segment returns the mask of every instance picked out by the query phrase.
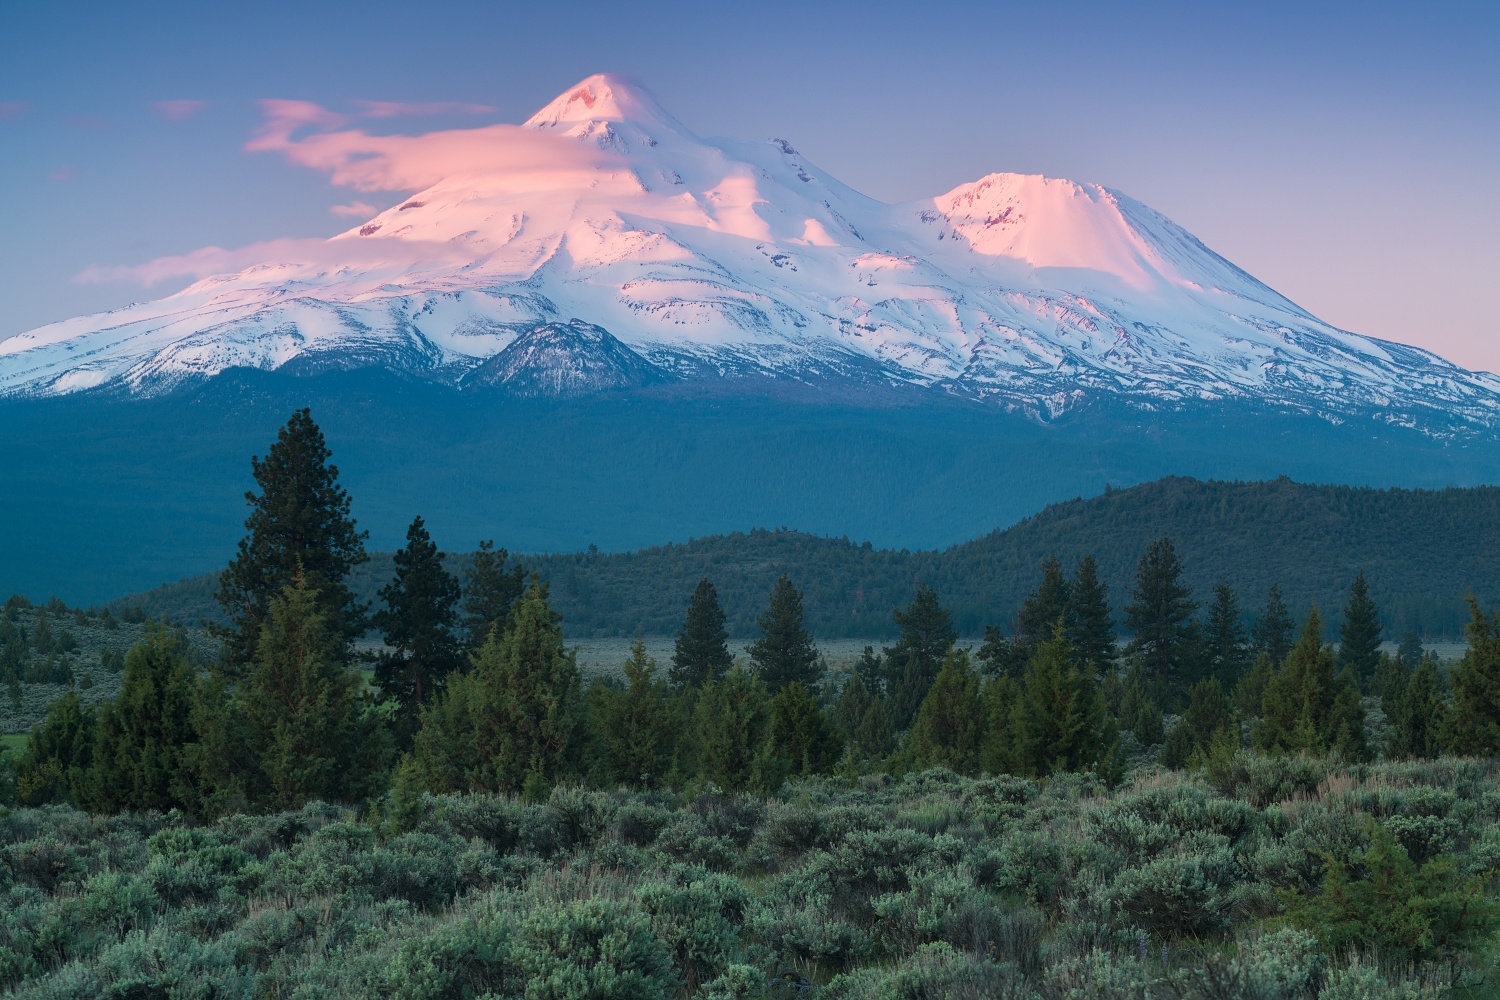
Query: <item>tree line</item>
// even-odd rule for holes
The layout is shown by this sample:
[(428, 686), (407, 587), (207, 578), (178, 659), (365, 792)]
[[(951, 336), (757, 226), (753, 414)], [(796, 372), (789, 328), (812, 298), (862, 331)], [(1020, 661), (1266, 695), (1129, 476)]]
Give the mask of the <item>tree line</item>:
[[(53, 705), (16, 762), (15, 793), (26, 804), (69, 801), (96, 812), (177, 808), (199, 816), (295, 807), (312, 800), (377, 803), (401, 816), (427, 793), (496, 792), (540, 800), (561, 784), (773, 791), (788, 779), (815, 774), (905, 773), (941, 766), (960, 773), (1036, 776), (1086, 770), (1110, 781), (1145, 758), (1173, 767), (1231, 768), (1244, 746), (1272, 754), (1337, 752), (1346, 759), (1495, 753), (1500, 734), (1500, 621), (1470, 600), (1469, 650), (1451, 677), (1409, 637), (1394, 657), (1381, 652), (1382, 623), (1363, 573), (1355, 576), (1334, 647), (1315, 607), (1296, 625), (1276, 584), (1254, 616), (1243, 616), (1236, 591), (1221, 581), (1201, 609), (1169, 536), (1147, 545), (1118, 623), (1095, 559), (1085, 555), (1069, 576), (1055, 557), (1044, 561), (1038, 583), (1007, 622), (989, 625), (979, 649), (960, 647), (952, 615), (929, 584), (892, 615), (897, 638), (878, 652), (870, 646), (846, 677), (829, 674), (806, 624), (804, 594), (783, 574), (770, 588), (745, 663), (731, 654), (726, 616), (713, 582), (703, 577), (693, 589), (665, 677), (638, 639), (622, 675), (584, 682), (545, 582), (486, 541), (457, 577), (417, 516), (373, 611), (348, 582), (368, 556), (322, 432), (304, 409), (293, 415), (263, 459), (255, 457), (245, 535), (219, 582), (223, 656), (210, 670), (198, 669), (173, 632), (159, 625), (125, 655), (121, 694), (94, 712), (71, 691)], [(1381, 746), (1372, 745), (1363, 696), (1378, 698), (1385, 725)], [(385, 641), (378, 654), (359, 653), (354, 643), (372, 626)]]

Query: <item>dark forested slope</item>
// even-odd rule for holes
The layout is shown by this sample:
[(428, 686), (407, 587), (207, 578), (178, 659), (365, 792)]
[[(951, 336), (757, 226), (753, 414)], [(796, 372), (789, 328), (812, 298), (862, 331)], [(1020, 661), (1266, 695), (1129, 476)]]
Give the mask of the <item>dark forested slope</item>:
[[(1201, 598), (1220, 578), (1237, 590), (1247, 611), (1259, 605), (1271, 583), (1278, 583), (1294, 612), (1312, 603), (1339, 609), (1357, 572), (1364, 570), (1390, 635), (1410, 629), (1432, 636), (1458, 635), (1466, 618), (1462, 598), (1471, 590), (1486, 604), (1500, 598), (1500, 487), (1437, 490), (1378, 489), (1300, 484), (1284, 478), (1265, 482), (1208, 482), (1176, 477), (1053, 505), (1010, 527), (941, 551), (890, 550), (787, 530), (762, 530), (702, 538), (625, 553), (586, 553), (524, 556), (524, 563), (551, 581), (554, 605), (563, 613), (570, 636), (668, 634), (678, 630), (694, 584), (705, 575), (714, 581), (734, 635), (751, 635), (773, 580), (786, 572), (805, 593), (808, 625), (818, 637), (878, 637), (893, 634), (890, 610), (910, 601), (919, 582), (934, 586), (963, 634), (978, 634), (989, 623), (1006, 623), (1037, 578), (1041, 561), (1055, 554), (1069, 571), (1086, 553), (1095, 555), (1117, 610), (1126, 599), (1137, 561), (1151, 539), (1170, 534), (1184, 562), (1186, 580)], [(119, 605), (142, 604), (149, 613), (192, 620), (215, 612), (212, 577), (200, 577), (120, 600)], [(369, 598), (389, 578), (390, 556), (381, 553), (357, 571), (356, 588)]]

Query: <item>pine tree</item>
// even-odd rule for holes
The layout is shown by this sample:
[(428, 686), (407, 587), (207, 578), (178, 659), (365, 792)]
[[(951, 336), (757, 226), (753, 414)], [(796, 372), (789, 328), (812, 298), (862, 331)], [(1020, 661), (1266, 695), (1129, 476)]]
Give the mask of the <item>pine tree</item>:
[(1135, 634), (1126, 653), (1140, 655), (1149, 669), (1164, 678), (1179, 678), (1184, 665), (1190, 620), (1195, 607), (1190, 590), (1181, 583), (1181, 566), (1170, 539), (1166, 536), (1151, 544), (1139, 564), (1131, 604), (1126, 607), (1126, 627)]
[(1269, 657), (1273, 666), (1279, 666), (1290, 652), (1295, 626), (1282, 597), (1279, 585), (1274, 584), (1270, 587), (1266, 603), (1255, 622), (1251, 638), (1252, 653), (1257, 656), (1264, 654)]
[(1338, 671), (1336, 656), (1331, 646), (1321, 642), (1322, 618), (1313, 607), (1296, 644), (1284, 662), (1267, 681), (1263, 696), (1261, 722), (1253, 729), (1253, 740), (1258, 750), (1320, 754), (1334, 749), (1350, 760), (1364, 760), (1368, 755), (1363, 732), (1364, 716), (1358, 693), (1348, 671)]
[(879, 757), (889, 753), (895, 745), (896, 735), (895, 729), (885, 705), (885, 699), (875, 698), (870, 704), (852, 737), (852, 743), (858, 751), (868, 757)]
[(1043, 562), (1043, 578), (1038, 588), (1026, 597), (1018, 614), (1017, 627), (1017, 642), (1029, 648), (1050, 639), (1056, 622), (1063, 617), (1071, 633), (1073, 625), (1070, 615), (1071, 609), (1072, 588), (1062, 573), (1059, 562), (1055, 556), (1050, 556)]
[(1468, 647), (1451, 676), (1453, 696), (1446, 741), (1449, 751), (1457, 755), (1483, 757), (1493, 756), (1500, 751), (1500, 616), (1484, 614), (1471, 594), (1468, 599), (1471, 619), (1467, 627)]
[(1046, 775), (1060, 770), (1075, 771), (1095, 767), (1104, 772), (1114, 772), (1117, 738), (1096, 693), (1093, 677), (1076, 663), (1064, 631), (1059, 626), (1050, 640), (1036, 647), (1015, 712), (1018, 771), (1028, 775)]
[(217, 599), (232, 624), (213, 629), (226, 643), (226, 663), (240, 673), (253, 661), (270, 605), (298, 573), (304, 577), (308, 591), (316, 594), (329, 631), (339, 643), (348, 643), (365, 629), (365, 612), (344, 581), (351, 569), (368, 559), (363, 544), (368, 532), (358, 532), (350, 515), (350, 497), (338, 483), (338, 468), (327, 463), (331, 454), (308, 409), (295, 411), (264, 460), (252, 456), (252, 473), (262, 493), (245, 493), (251, 512), (244, 523), (248, 534), (239, 542), (238, 553), (221, 576)]
[(1233, 699), (1236, 710), (1244, 717), (1257, 717), (1262, 713), (1264, 693), (1267, 685), (1277, 669), (1277, 665), (1272, 659), (1270, 653), (1262, 652), (1256, 658), (1250, 670), (1241, 677), (1235, 687)]
[(843, 685), (834, 709), (834, 717), (840, 729), (848, 738), (852, 739), (876, 697), (870, 690), (860, 674), (855, 671)]
[(1408, 671), (1414, 671), (1423, 658), (1424, 652), (1421, 637), (1416, 632), (1408, 631), (1403, 636), (1398, 647), (1397, 656)]
[(979, 768), (984, 719), (980, 699), (978, 675), (971, 670), (967, 650), (948, 650), (936, 678), (922, 703), (909, 737), (906, 753), (911, 767), (918, 769), (945, 767), (961, 774), (975, 774)]
[(982, 771), (989, 774), (1015, 773), (1024, 770), (1024, 763), (1021, 759), (1019, 734), (1017, 726), (1017, 709), (1023, 693), (1020, 681), (1007, 673), (990, 678), (981, 689), (982, 734), (979, 753), (979, 764)]
[(252, 668), (237, 696), (257, 773), (247, 787), (252, 799), (274, 809), (294, 809), (313, 799), (348, 802), (361, 800), (381, 784), (388, 746), (362, 691), (362, 680), (345, 662), (346, 640), (324, 611), (326, 603), (305, 577), (295, 576), (270, 603)]
[(644, 642), (638, 637), (624, 666), (626, 685), (624, 690), (600, 686), (594, 692), (596, 704), (593, 711), (593, 728), (602, 748), (602, 768), (611, 783), (646, 788), (660, 785), (671, 767), (673, 735), (671, 713), (665, 685), (654, 679), (657, 664), (646, 653)]
[[(1441, 673), (1436, 657), (1429, 654), (1421, 658), (1415, 670), (1398, 684), (1389, 685), (1382, 699), (1382, 708), (1387, 716), (1389, 724), (1386, 743), (1386, 756), (1393, 759), (1412, 758), (1434, 758), (1442, 753), (1442, 738), (1448, 726), (1448, 715)], [(1397, 659), (1398, 669), (1405, 670)]]
[(768, 737), (762, 751), (760, 765), (760, 783), (767, 792), (774, 792), (787, 779), (826, 773), (832, 770), (843, 750), (843, 741), (819, 708), (817, 701), (803, 684), (792, 681), (770, 701), (767, 727)]
[(866, 645), (860, 659), (855, 663), (854, 671), (871, 695), (878, 696), (885, 692), (885, 669), (883, 656), (875, 654), (872, 646)]
[(1119, 714), (1120, 725), (1131, 732), (1139, 743), (1145, 746), (1153, 746), (1161, 744), (1164, 738), (1164, 725), (1163, 714), (1158, 701), (1159, 678), (1148, 672), (1139, 656), (1133, 656), (1122, 687)]
[(669, 680), (675, 690), (690, 686), (701, 686), (709, 681), (721, 679), (734, 663), (729, 649), (725, 615), (719, 604), (715, 586), (705, 577), (699, 581), (691, 599), (684, 624), (677, 638)]
[(694, 729), (699, 776), (730, 794), (749, 790), (755, 778), (755, 765), (766, 739), (770, 703), (764, 685), (758, 676), (750, 676), (737, 664), (720, 680), (706, 684), (697, 700)]
[(472, 555), (464, 577), (462, 590), (464, 615), (462, 625), (465, 636), (465, 650), (471, 654), (479, 650), (495, 630), (503, 631), (509, 614), (525, 590), (525, 569), (518, 563), (507, 569), (509, 554), (505, 548), (495, 549), (493, 540), (483, 540)]
[(802, 596), (784, 574), (776, 582), (771, 592), (768, 610), (758, 619), (763, 637), (749, 647), (748, 651), (757, 668), (757, 677), (770, 694), (775, 694), (788, 684), (799, 681), (810, 690), (816, 691), (820, 678), (816, 669), (819, 657), (811, 636), (804, 627)]
[(1237, 595), (1227, 584), (1220, 582), (1214, 587), (1214, 600), (1209, 609), (1205, 639), (1209, 673), (1220, 682), (1221, 688), (1232, 688), (1248, 667), (1248, 646), (1244, 628), (1241, 624)]
[(397, 705), (396, 730), (401, 743), (408, 742), (418, 723), (421, 707), (431, 700), (448, 676), (459, 667), (459, 643), (454, 631), (460, 594), (458, 581), (443, 566), (444, 555), (430, 538), (420, 515), (409, 525), (406, 547), (394, 553), (395, 578), (378, 593), (384, 607), (373, 616), (372, 624), (381, 631), (388, 650), (379, 654), (375, 663), (375, 680), (385, 699)]
[(926, 585), (919, 585), (916, 595), (905, 610), (893, 610), (893, 618), (900, 631), (896, 644), (884, 650), (894, 725), (900, 730), (911, 725), (946, 656), (958, 638), (951, 624), (951, 613), (942, 607), (934, 590)]
[(85, 805), (95, 812), (197, 810), (198, 798), (188, 761), (197, 737), (192, 716), (197, 678), (183, 651), (180, 638), (159, 625), (148, 626), (146, 637), (126, 652), (122, 686), (118, 696), (100, 710)]
[(1024, 674), (1029, 662), (1029, 649), (1016, 639), (1006, 636), (1002, 628), (994, 625), (985, 625), (984, 640), (977, 655), (983, 673), (989, 676), (1006, 676), (1017, 680)]
[(1189, 693), (1189, 706), (1167, 736), (1162, 753), (1162, 763), (1167, 768), (1180, 769), (1187, 766), (1195, 759), (1206, 760), (1214, 740), (1221, 732), (1228, 732), (1237, 744), (1237, 731), (1230, 704), (1217, 678), (1208, 678), (1193, 685)]
[(27, 742), (15, 765), (16, 795), (23, 805), (32, 806), (79, 801), (87, 796), (88, 781), (96, 735), (96, 716), (93, 710), (83, 705), (77, 692), (70, 689), (50, 705), (42, 721), (31, 729)]
[(1067, 619), (1070, 624), (1070, 637), (1075, 649), (1075, 654), (1081, 662), (1093, 664), (1096, 672), (1102, 674), (1113, 670), (1117, 652), (1112, 613), (1108, 602), (1106, 585), (1099, 579), (1095, 558), (1091, 555), (1080, 560), (1071, 589)]
[(1364, 688), (1371, 683), (1379, 663), (1380, 651), (1380, 637), (1383, 630), (1376, 605), (1370, 597), (1362, 570), (1353, 582), (1340, 633), (1339, 664), (1349, 671), (1356, 687)]

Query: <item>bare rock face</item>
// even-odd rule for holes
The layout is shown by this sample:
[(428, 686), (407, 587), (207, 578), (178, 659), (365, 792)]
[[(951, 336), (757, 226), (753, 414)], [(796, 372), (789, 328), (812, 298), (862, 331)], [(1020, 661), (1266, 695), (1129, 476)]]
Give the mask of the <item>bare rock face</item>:
[(515, 396), (564, 398), (597, 394), (613, 390), (632, 389), (669, 380), (670, 376), (644, 359), (602, 328), (576, 319), (569, 322), (542, 324), (518, 336), (510, 345), (469, 372), (462, 380), (461, 387), (485, 386), (498, 387)]

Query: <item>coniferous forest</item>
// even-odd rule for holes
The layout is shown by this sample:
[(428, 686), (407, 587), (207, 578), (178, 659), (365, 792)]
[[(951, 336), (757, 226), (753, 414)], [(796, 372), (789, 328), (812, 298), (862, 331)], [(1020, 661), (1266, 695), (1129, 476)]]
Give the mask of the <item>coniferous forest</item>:
[[(1381, 605), (1380, 564), (1352, 573), (1333, 607), (1310, 603), (1300, 566), (1254, 593), (1192, 561), (1168, 530), (1141, 539), (1122, 583), (1118, 544), (1094, 554), (1060, 543), (1034, 560), (1026, 593), (984, 609), (982, 641), (946, 600), (941, 573), (914, 580), (907, 599), (887, 608), (890, 640), (830, 669), (803, 580), (778, 572), (758, 599), (744, 654), (712, 572), (679, 587), (671, 662), (655, 663), (640, 640), (619, 672), (586, 679), (568, 645), (558, 574), (483, 540), (472, 557), (447, 559), (418, 515), (376, 589), (360, 583), (372, 562), (322, 431), (302, 409), (256, 459), (243, 540), (215, 581), (211, 644), (184, 628), (13, 597), (0, 613), (0, 683), (19, 704), (23, 685), (51, 684), (61, 692), (0, 764), (0, 988), (22, 997), (827, 997), (1438, 998), (1500, 995), (1500, 616), (1470, 595), (1462, 657), (1442, 661)], [(85, 628), (131, 638), (109, 654), (118, 692), (101, 700), (73, 680), (69, 646)]]

